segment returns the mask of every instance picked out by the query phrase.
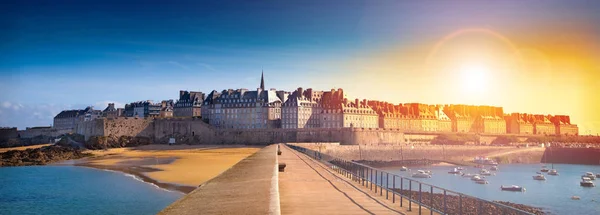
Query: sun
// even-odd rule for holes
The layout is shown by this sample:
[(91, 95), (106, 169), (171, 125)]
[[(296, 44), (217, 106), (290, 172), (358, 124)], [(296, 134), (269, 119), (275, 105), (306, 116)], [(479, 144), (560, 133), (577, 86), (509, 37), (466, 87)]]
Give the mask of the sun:
[(488, 77), (490, 72), (488, 67), (483, 64), (468, 64), (462, 66), (460, 70), (461, 74), (461, 84), (464, 90), (468, 93), (481, 93), (487, 91), (488, 85)]

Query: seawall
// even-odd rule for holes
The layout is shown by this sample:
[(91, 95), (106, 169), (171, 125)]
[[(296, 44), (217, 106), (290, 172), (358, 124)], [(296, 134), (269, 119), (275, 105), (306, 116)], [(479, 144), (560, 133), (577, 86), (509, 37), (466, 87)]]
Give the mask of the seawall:
[(566, 148), (550, 147), (545, 150), (542, 158), (542, 162), (547, 163), (577, 164), (600, 165), (600, 148)]
[(291, 143), (291, 145), (296, 145), (325, 153), (332, 156), (348, 160), (390, 161), (399, 160), (417, 160), (421, 159), (438, 160), (467, 161), (472, 161), (475, 156), (488, 156), (491, 158), (499, 158), (502, 163), (540, 163), (545, 149), (537, 147), (524, 148), (491, 146), (452, 146), (430, 145), (405, 145), (407, 144), (391, 145), (384, 144), (376, 145), (344, 145), (325, 143)]
[(77, 125), (76, 132), (85, 136), (86, 140), (94, 136), (111, 136), (118, 137), (122, 136), (145, 137), (151, 138), (155, 143), (164, 144), (168, 143), (170, 138), (175, 138), (176, 143), (197, 144), (238, 144), (261, 145), (285, 142), (338, 142), (345, 145), (350, 145), (363, 144), (367, 145), (376, 144), (401, 144), (404, 140), (404, 135), (402, 131), (395, 129), (374, 129), (352, 128), (324, 128), (302, 129), (238, 129), (217, 129), (199, 119), (192, 118), (182, 119), (175, 118), (167, 119), (148, 119), (126, 118), (120, 118), (116, 119), (99, 119), (92, 121), (82, 122)]

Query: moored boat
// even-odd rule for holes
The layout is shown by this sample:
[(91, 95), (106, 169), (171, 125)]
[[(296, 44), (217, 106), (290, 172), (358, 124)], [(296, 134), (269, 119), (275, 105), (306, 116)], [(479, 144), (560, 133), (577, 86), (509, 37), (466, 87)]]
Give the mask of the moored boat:
[(484, 179), (480, 179), (480, 180), (475, 181), (475, 183), (480, 184), (489, 184), (489, 182), (488, 181)]
[(422, 170), (418, 170), (418, 172), (413, 174), (412, 177), (417, 178), (431, 178), (431, 175)]
[(582, 177), (582, 181), (580, 182), (580, 186), (587, 187), (594, 187), (595, 185), (591, 180), (590, 178), (586, 177)]
[(481, 169), (480, 171), (480, 175), (489, 176), (493, 175), (491, 172), (485, 169)]
[(457, 168), (455, 168), (447, 173), (452, 174), (461, 174), (461, 170), (460, 172)]
[(536, 180), (546, 180), (545, 176), (543, 174), (539, 174), (539, 172), (537, 175), (533, 176), (533, 179)]
[[(457, 170), (464, 170), (463, 167), (459, 167), (461, 166), (457, 167)], [(599, 175), (600, 175), (600, 174), (599, 173)]]
[(400, 168), (400, 171), (406, 171), (409, 169), (407, 167), (403, 166)]
[(550, 171), (549, 169), (548, 175), (555, 175), (553, 176), (559, 175), (559, 174), (556, 169), (551, 169)]
[(501, 190), (506, 191), (507, 191), (524, 192), (526, 189), (522, 187), (516, 185), (512, 185), (510, 186), (506, 186), (508, 187), (501, 186)]
[(498, 167), (497, 166), (493, 166), (489, 169), (492, 171), (498, 171)]
[(474, 175), (467, 173), (463, 173), (461, 176), (463, 177), (470, 178)]
[(594, 180), (596, 179), (596, 175), (595, 175), (591, 172), (587, 172), (581, 177), (586, 177), (590, 179), (590, 180)]
[(474, 175), (472, 175), (471, 180), (475, 181), (480, 180), (482, 179), (480, 175), (476, 174)]

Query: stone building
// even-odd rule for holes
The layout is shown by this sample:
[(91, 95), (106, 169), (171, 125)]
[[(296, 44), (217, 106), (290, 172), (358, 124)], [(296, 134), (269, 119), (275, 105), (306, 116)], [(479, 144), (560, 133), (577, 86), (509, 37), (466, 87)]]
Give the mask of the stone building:
[(53, 127), (57, 129), (74, 129), (77, 122), (82, 121), (90, 121), (101, 117), (103, 112), (99, 110), (95, 110), (89, 105), (86, 109), (80, 110), (66, 110), (62, 111), (54, 117), (53, 123)]
[(281, 127), (285, 129), (294, 128), (320, 128), (320, 118), (322, 109), (320, 102), (324, 91), (314, 91), (310, 88), (306, 90), (299, 88), (291, 94), (283, 104), (281, 111), (282, 111), (281, 118)]
[(173, 107), (173, 116), (178, 117), (200, 117), (202, 114), (201, 107), (205, 98), (205, 94), (201, 92), (197, 92), (191, 91), (191, 92), (180, 90), (179, 98)]
[(474, 132), (472, 128), (473, 127), (474, 117), (472, 117), (471, 112), (468, 105), (448, 105), (444, 107), (444, 113), (451, 119), (452, 123), (452, 132)]
[(507, 131), (512, 134), (534, 134), (534, 120), (532, 115), (528, 114), (517, 113), (513, 113), (511, 114), (506, 116), (505, 119), (507, 126)]
[(164, 118), (169, 118), (174, 116), (174, 107), (173, 109), (174, 104), (173, 100), (163, 100), (161, 103), (161, 108), (160, 110), (159, 117)]
[(570, 117), (566, 115), (558, 115), (551, 117), (551, 122), (554, 124), (555, 128), (555, 134), (560, 135), (578, 135), (579, 131), (577, 125), (573, 124), (571, 124)]
[(504, 118), (504, 113), (502, 107), (485, 106), (478, 106), (474, 108), (478, 109), (475, 113), (475, 123), (474, 127), (475, 132), (479, 133), (494, 134), (506, 134), (506, 122)]
[(261, 83), (259, 88), (255, 91), (250, 91), (246, 89), (239, 89), (235, 90), (231, 89), (225, 90), (219, 93), (215, 91), (211, 92), (205, 100), (201, 109), (207, 109), (204, 113), (208, 114), (206, 120), (211, 125), (217, 128), (246, 129), (269, 128), (281, 128), (281, 113), (282, 99), (277, 95), (284, 95), (283, 91), (277, 91), (274, 89), (264, 90), (264, 76), (261, 75)]
[(452, 120), (447, 116), (443, 110), (443, 106), (441, 105), (436, 105), (435, 108), (435, 114), (438, 121), (438, 125), (437, 130), (439, 132), (452, 132)]
[(137, 117), (142, 118), (151, 117), (156, 117), (160, 116), (161, 104), (162, 103), (155, 103), (154, 104), (152, 100), (149, 100), (145, 101), (141, 101), (135, 102), (128, 104), (125, 105), (125, 116), (130, 117)]
[(102, 112), (102, 117), (107, 117), (105, 118), (113, 119), (121, 116), (121, 114), (117, 108), (115, 108), (115, 104), (113, 103), (109, 103), (107, 107)]
[(533, 115), (534, 133), (534, 134), (545, 135), (554, 135), (556, 134), (556, 130), (555, 126), (551, 121), (549, 117), (550, 116), (535, 114), (537, 115)]
[(368, 105), (366, 99), (361, 101), (357, 99), (353, 102), (348, 101), (341, 88), (337, 90), (332, 89), (331, 91), (323, 93), (322, 99), (321, 127), (325, 128), (340, 128), (345, 127), (368, 128), (379, 128), (379, 117), (375, 111), (370, 107)]

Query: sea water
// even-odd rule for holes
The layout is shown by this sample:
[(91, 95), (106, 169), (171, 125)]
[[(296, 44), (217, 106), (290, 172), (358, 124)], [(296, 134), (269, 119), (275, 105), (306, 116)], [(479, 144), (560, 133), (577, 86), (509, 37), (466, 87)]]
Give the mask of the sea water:
[[(541, 170), (542, 164), (508, 164), (499, 166), (499, 171), (490, 171), (496, 176), (486, 176), (489, 184), (477, 184), (469, 178), (464, 178), (459, 175), (447, 174), (453, 167), (447, 166), (410, 167), (411, 171), (402, 172), (397, 168), (380, 168), (383, 170), (401, 176), (436, 186), (488, 200), (499, 200), (539, 207), (552, 214), (600, 214), (600, 179), (595, 180), (596, 187), (581, 187), (579, 183), (582, 175), (586, 172), (600, 173), (600, 165), (582, 165), (554, 164), (554, 168), (558, 170), (560, 176), (553, 176), (543, 173), (547, 180), (543, 181), (533, 180), (532, 176)], [(432, 178), (414, 178), (410, 175), (418, 170), (431, 170), (433, 174)], [(519, 185), (526, 188), (526, 192), (512, 192), (499, 190), (501, 186)], [(480, 169), (473, 167), (466, 167), (462, 172), (474, 174), (478, 174)], [(571, 196), (579, 196), (581, 200), (572, 200)], [(551, 169), (551, 164), (546, 164), (547, 168)], [(399, 184), (400, 179), (396, 179)]]
[(72, 166), (29, 166), (25, 167), (0, 167), (0, 214), (59, 214), (63, 215), (78, 214), (155, 214), (184, 195), (180, 192), (164, 190), (148, 183), (143, 182), (133, 176), (117, 172)]

